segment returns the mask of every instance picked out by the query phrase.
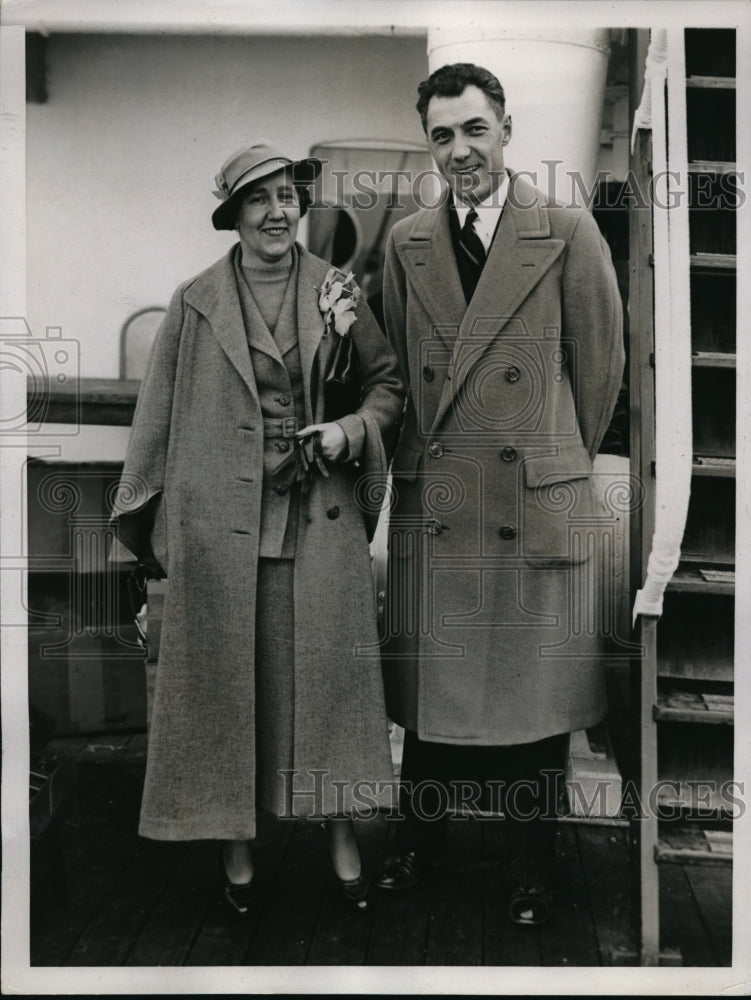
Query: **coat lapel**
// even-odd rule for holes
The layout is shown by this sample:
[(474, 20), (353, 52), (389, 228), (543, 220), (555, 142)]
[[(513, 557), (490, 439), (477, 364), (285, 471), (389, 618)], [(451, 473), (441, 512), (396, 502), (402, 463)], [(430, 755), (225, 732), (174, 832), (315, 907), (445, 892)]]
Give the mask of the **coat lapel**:
[(452, 348), (467, 307), (457, 267), (449, 229), (448, 207), (446, 203), (437, 210), (419, 213), (407, 240), (401, 245), (402, 259), (406, 273), (431, 320), (433, 331), (439, 334), (448, 347)]
[(314, 359), (321, 343), (324, 330), (323, 318), (318, 305), (320, 287), (329, 269), (329, 265), (308, 253), (298, 246), (297, 319), (299, 348), (307, 417), (309, 421), (317, 420), (315, 387), (311, 384)]
[(258, 402), (258, 395), (239, 298), (233, 263), (234, 255), (240, 251), (237, 243), (226, 255), (201, 274), (185, 292), (184, 300), (206, 318), (217, 340), (230, 361), (243, 379), (254, 399)]
[(551, 237), (547, 209), (536, 190), (512, 175), (508, 199), (477, 287), (462, 319), (451, 362), (452, 378), (446, 382), (432, 426), (434, 430), (461, 389), (471, 366), (462, 363), (463, 355), (468, 351), (486, 350), (513, 317), (521, 305), (564, 250), (565, 241)]

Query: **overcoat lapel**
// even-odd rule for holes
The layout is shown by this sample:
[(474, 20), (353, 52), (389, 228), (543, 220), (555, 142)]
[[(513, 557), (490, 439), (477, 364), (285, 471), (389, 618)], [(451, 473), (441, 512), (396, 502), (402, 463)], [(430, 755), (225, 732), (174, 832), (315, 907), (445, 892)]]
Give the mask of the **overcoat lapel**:
[(241, 309), (233, 263), (233, 255), (239, 252), (239, 243), (222, 258), (200, 276), (185, 292), (184, 300), (205, 317), (221, 347), (246, 384), (255, 402), (260, 405)]
[[(460, 390), (471, 366), (462, 363), (463, 352), (471, 350), (476, 364), (478, 347), (481, 354), (493, 342), (565, 248), (564, 240), (550, 237), (550, 227), (546, 207), (540, 201), (534, 188), (514, 179), (512, 174), (509, 196), (475, 292), (463, 316), (454, 348), (450, 369), (452, 376), (445, 384), (431, 430), (435, 429)], [(446, 216), (448, 210), (440, 209)]]
[(446, 204), (437, 210), (420, 213), (417, 217), (408, 242), (401, 245), (404, 269), (431, 320), (433, 332), (438, 334), (449, 348), (453, 347), (459, 327), (467, 308), (457, 266), (449, 229), (448, 208)]

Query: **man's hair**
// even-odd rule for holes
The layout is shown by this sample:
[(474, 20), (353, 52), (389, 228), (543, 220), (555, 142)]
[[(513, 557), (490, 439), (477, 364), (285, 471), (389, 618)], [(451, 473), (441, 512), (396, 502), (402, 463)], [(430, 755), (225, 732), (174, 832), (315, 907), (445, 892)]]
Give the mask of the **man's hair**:
[(426, 123), (428, 106), (432, 96), (447, 97), (459, 97), (468, 85), (473, 85), (482, 90), (493, 107), (499, 120), (503, 118), (505, 111), (505, 97), (503, 89), (496, 76), (484, 68), (471, 63), (456, 63), (442, 66), (431, 74), (428, 79), (421, 82), (418, 86), (418, 99), (416, 107), (421, 119), (423, 128), (426, 132)]

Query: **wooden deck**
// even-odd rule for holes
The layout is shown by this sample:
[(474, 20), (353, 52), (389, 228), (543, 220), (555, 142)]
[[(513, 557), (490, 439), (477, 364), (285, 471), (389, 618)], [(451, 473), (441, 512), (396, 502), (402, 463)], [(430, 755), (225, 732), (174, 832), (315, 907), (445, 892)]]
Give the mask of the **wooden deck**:
[[(140, 839), (136, 832), (145, 758), (144, 736), (58, 741), (55, 751), (69, 758), (72, 783), (55, 828), (49, 829), (32, 849), (31, 965), (36, 966), (277, 966), (281, 965), (448, 966), (588, 966), (636, 964), (630, 926), (628, 831), (622, 827), (561, 823), (558, 835), (560, 882), (555, 920), (542, 929), (516, 928), (505, 917), (508, 894), (500, 867), (500, 822), (456, 819), (451, 824), (449, 863), (417, 888), (401, 895), (373, 891), (373, 904), (368, 915), (353, 914), (340, 902), (328, 859), (325, 834), (316, 823), (263, 819), (256, 847), (258, 892), (250, 919), (240, 921), (225, 911), (218, 899), (218, 850), (212, 842), (168, 844)], [(672, 867), (666, 868), (662, 904), (667, 948), (681, 949), (684, 965), (724, 966), (730, 963), (730, 870)], [(392, 828), (383, 815), (357, 826), (365, 863), (371, 871), (388, 849)]]

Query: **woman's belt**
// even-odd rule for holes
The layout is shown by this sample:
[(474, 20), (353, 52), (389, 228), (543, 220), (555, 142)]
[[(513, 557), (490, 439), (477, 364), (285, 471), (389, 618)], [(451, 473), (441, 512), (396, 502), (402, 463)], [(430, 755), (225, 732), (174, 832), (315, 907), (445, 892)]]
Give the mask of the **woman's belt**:
[(291, 438), (295, 436), (300, 427), (298, 418), (293, 416), (284, 418), (274, 419), (264, 419), (263, 424), (264, 438)]

